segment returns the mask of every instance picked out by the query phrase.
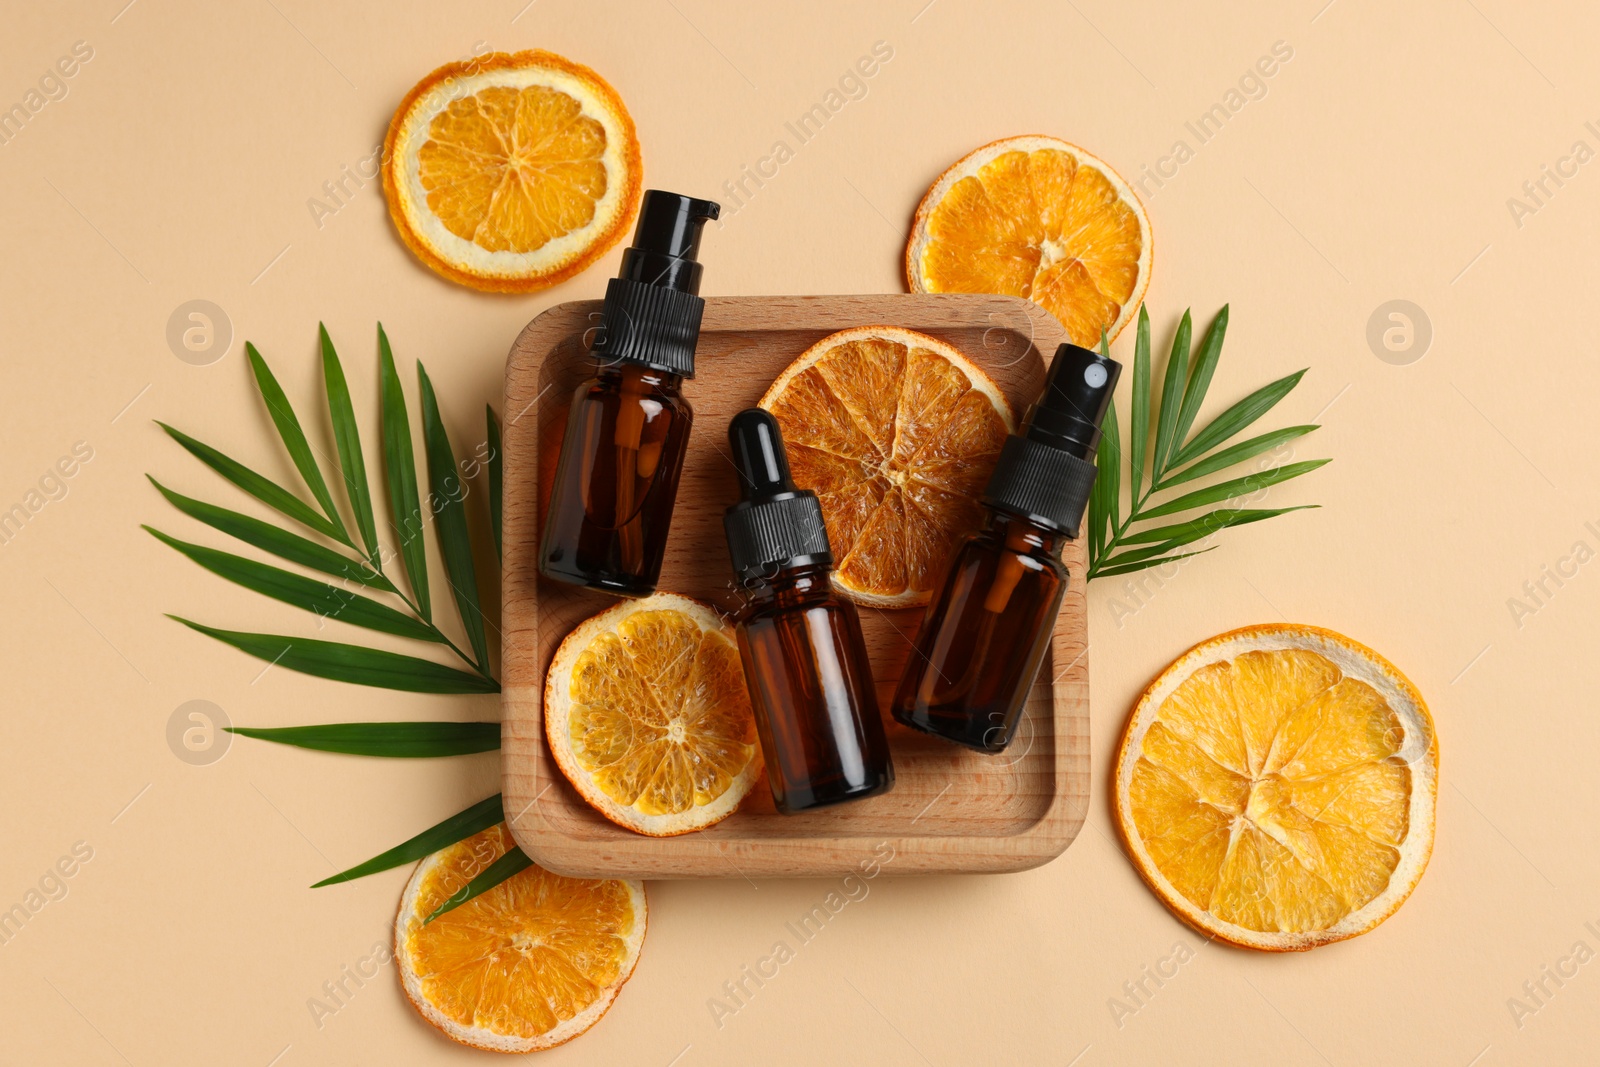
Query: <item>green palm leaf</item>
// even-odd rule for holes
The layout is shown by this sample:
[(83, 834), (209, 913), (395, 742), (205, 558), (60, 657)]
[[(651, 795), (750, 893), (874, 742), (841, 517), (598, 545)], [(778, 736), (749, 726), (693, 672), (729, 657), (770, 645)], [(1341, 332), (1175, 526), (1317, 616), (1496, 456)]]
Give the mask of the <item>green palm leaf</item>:
[[(1228, 441), (1256, 421), (1296, 386), (1305, 372), (1297, 372), (1257, 389), (1189, 437), (1217, 370), (1229, 320), (1229, 308), (1225, 305), (1212, 321), (1190, 367), (1192, 319), (1186, 310), (1176, 330), (1158, 403), (1152, 399), (1148, 317), (1142, 307), (1135, 343), (1129, 443), (1119, 448), (1115, 408), (1109, 409), (1098, 458), (1099, 474), (1090, 501), (1088, 578), (1109, 577), (1188, 558), (1211, 549), (1176, 553), (1172, 551), (1223, 530), (1314, 506), (1306, 505), (1269, 509), (1221, 508), (1193, 519), (1156, 527), (1143, 525), (1149, 520), (1243, 497), (1309, 472), (1329, 462), (1324, 459), (1296, 462), (1202, 487), (1154, 505), (1150, 499), (1160, 491), (1214, 474), (1279, 447), (1317, 428), (1313, 425), (1294, 426), (1262, 434), (1225, 448)], [(1124, 519), (1119, 505), (1121, 452), (1130, 454), (1129, 507)], [(1154, 448), (1147, 456), (1144, 447), (1153, 422)]]
[(1130, 488), (1134, 499), (1138, 499), (1145, 478), (1150, 428), (1150, 400), (1151, 378), (1150, 355), (1150, 324), (1147, 309), (1141, 304), (1137, 323), (1132, 386), (1129, 451), (1130, 455)]
[(378, 329), (380, 355), (381, 428), (383, 441), (384, 465), (392, 517), (401, 549), (402, 564), (413, 591), (419, 613), (423, 618), (431, 621), (431, 615), (426, 550), (409, 419), (402, 390), (387, 337), (381, 325)]
[(1186, 385), (1192, 328), (1191, 314), (1186, 309), (1175, 335), (1165, 374), (1157, 417), (1157, 429), (1152, 468), (1152, 480), (1158, 480), (1167, 468), (1171, 452), (1178, 446), (1175, 437)]
[[(1198, 518), (1179, 523), (1141, 530), (1125, 536), (1121, 542), (1126, 545), (1141, 544), (1156, 544), (1164, 550), (1185, 545), (1228, 527), (1244, 525), (1293, 511), (1312, 508), (1317, 505), (1299, 505), (1275, 509), (1246, 509), (1240, 508), (1218, 509)], [(1119, 559), (1113, 558), (1107, 565), (1115, 565)]]
[(254, 345), (246, 341), (245, 350), (259, 390), (282, 440), (295, 466), (337, 533), (338, 540), (347, 540), (348, 535), (301, 425), (281, 387)]
[[(471, 673), (417, 657), (344, 643), (216, 628), (176, 616), (169, 618), (270, 664), (331, 680), (419, 693), (488, 694), (500, 691), (491, 674), (459, 476), (430, 381), (419, 364), (425, 446), (446, 568), (477, 659), (470, 658), (431, 623), (424, 523), (408, 414), (388, 339), (379, 325), (380, 425), (387, 496), (415, 605), (383, 574), (384, 562), (355, 412), (342, 366), (326, 329), (318, 327), (324, 384), (338, 459), (360, 546), (352, 540), (300, 424), (275, 377), (253, 345), (246, 345), (251, 369), (280, 437), (323, 514), (283, 487), (164, 423), (161, 428), (183, 447), (235, 485), (285, 515), (366, 558), (354, 558), (268, 522), (179, 494), (150, 479), (168, 502), (188, 516), (284, 560), (354, 584), (395, 594), (416, 617), (343, 588), (263, 562), (180, 540), (147, 526), (152, 535), (221, 577), (280, 601), (377, 631), (445, 645), (477, 669)], [(492, 722), (326, 723), (286, 728), (230, 728), (238, 735), (320, 751), (383, 757), (428, 758), (491, 751), (500, 747), (500, 726)], [(412, 862), (504, 820), (502, 799), (498, 794), (464, 810), (395, 847), (315, 884), (329, 885)], [(501, 548), (502, 458), (500, 424), (492, 408), (487, 410), (490, 513), (497, 554)], [(485, 892), (531, 863), (514, 848), (434, 913), (439, 915)]]
[[(1119, 564), (1116, 558), (1110, 561), (1095, 573), (1094, 577), (1111, 577), (1135, 572), (1163, 565), (1167, 563), (1203, 554), (1215, 550), (1216, 545), (1205, 549), (1169, 555), (1141, 557), (1137, 560)], [(1157, 546), (1164, 551), (1166, 546)]]
[(425, 925), (491, 889), (532, 865), (532, 861), (517, 847), (513, 845), (511, 849), (443, 902), (423, 921)]
[[(1185, 440), (1203, 403), (1219, 360), (1229, 317), (1229, 307), (1225, 304), (1210, 325), (1194, 362), (1183, 397), (1172, 439), (1173, 446), (1180, 454)], [(1177, 462), (1174, 455), (1171, 462)]]
[(1125, 549), (1106, 561), (1107, 568), (1114, 568), (1143, 563), (1161, 556), (1175, 547), (1181, 547), (1163, 540), (1161, 543), (1133, 549)]
[(1160, 490), (1214, 473), (1277, 447), (1316, 429), (1317, 425), (1299, 425), (1260, 435), (1217, 452), (1175, 473), (1171, 473), (1155, 488)]
[(1106, 414), (1106, 419), (1097, 449), (1098, 474), (1090, 492), (1087, 523), (1091, 560), (1099, 557), (1109, 539), (1115, 535), (1115, 526), (1111, 513), (1111, 503), (1108, 492), (1110, 478), (1102, 476), (1107, 472), (1117, 471), (1121, 465), (1117, 439), (1108, 431), (1115, 418), (1115, 408), (1109, 407)]
[(347, 644), (287, 636), (222, 630), (169, 614), (176, 621), (255, 657), (299, 672), (353, 684), (415, 692), (469, 694), (499, 692), (499, 685), (493, 679), (410, 656)]
[(501, 725), (496, 722), (405, 722), (341, 723), (279, 728), (227, 727), (228, 732), (257, 739), (309, 749), (337, 753), (389, 758), (438, 758), (498, 750), (501, 744)]
[(1204, 455), (1253, 423), (1294, 388), (1306, 372), (1302, 369), (1261, 388), (1221, 413), (1173, 457), (1171, 466), (1177, 466)]
[[(1121, 444), (1118, 419), (1114, 406), (1108, 407), (1102, 427), (1102, 433), (1096, 460), (1102, 464), (1091, 494), (1098, 493), (1102, 520), (1099, 524), (1109, 539), (1120, 527), (1120, 497)], [(1106, 334), (1102, 329), (1100, 348), (1101, 356), (1109, 359), (1109, 344)]]
[(489, 507), (497, 560), (503, 562), (502, 534), (503, 468), (501, 444), (502, 437), (500, 424), (492, 406), (486, 406), (488, 455)]
[(374, 567), (380, 566), (380, 548), (377, 536), (374, 512), (357, 422), (343, 369), (325, 326), (319, 323), (319, 334), (325, 390), (339, 461), (340, 470), (362, 542)]
[(236, 486), (287, 516), (328, 537), (347, 543), (343, 531), (287, 490), (211, 447), (158, 420), (156, 424), (193, 455)]
[(1207, 504), (1216, 503), (1255, 493), (1261, 489), (1292, 479), (1326, 464), (1329, 460), (1322, 459), (1289, 464), (1216, 484), (1184, 495), (1142, 512), (1141, 517), (1146, 519), (1174, 514)]
[(466, 487), (460, 476), (429, 378), (419, 361), (418, 374), (421, 401), (424, 444), (429, 475), (430, 501), (447, 576), (459, 613), (480, 668), (488, 671), (488, 649), (465, 510)]
[(261, 562), (174, 538), (147, 525), (146, 531), (208, 570), (243, 587), (316, 614), (361, 627), (417, 640), (436, 642), (443, 639), (431, 626), (379, 602)]
[(362, 863), (315, 883), (313, 889), (352, 880), (418, 860), (495, 825), (504, 820), (502, 795), (497, 794), (448, 818), (400, 844)]
[(369, 587), (393, 591), (393, 585), (382, 575), (332, 549), (258, 519), (185, 496), (167, 488), (147, 474), (148, 479), (169, 502), (181, 512), (211, 527), (279, 557), (321, 572)]

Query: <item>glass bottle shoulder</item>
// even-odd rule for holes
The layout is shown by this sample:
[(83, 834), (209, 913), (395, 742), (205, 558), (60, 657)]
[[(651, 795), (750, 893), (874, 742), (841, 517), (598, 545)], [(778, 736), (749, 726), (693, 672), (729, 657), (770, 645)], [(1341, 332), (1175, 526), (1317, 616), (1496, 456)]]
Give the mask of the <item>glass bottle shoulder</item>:
[(665, 409), (675, 415), (692, 416), (692, 406), (682, 391), (683, 379), (679, 376), (632, 365), (600, 366), (575, 389), (574, 402), (607, 402), (622, 398), (646, 404), (658, 410)]
[(819, 609), (852, 612), (852, 606), (834, 592), (826, 569), (818, 567), (775, 575), (771, 581), (748, 586), (743, 590), (745, 601), (737, 615), (737, 622), (746, 623), (791, 613)]
[(967, 558), (1008, 555), (1013, 556), (1029, 570), (1046, 571), (1063, 580), (1069, 575), (1060, 557), (1066, 541), (1065, 535), (1035, 525), (1017, 517), (995, 511), (983, 528), (968, 536), (956, 551), (958, 557)]

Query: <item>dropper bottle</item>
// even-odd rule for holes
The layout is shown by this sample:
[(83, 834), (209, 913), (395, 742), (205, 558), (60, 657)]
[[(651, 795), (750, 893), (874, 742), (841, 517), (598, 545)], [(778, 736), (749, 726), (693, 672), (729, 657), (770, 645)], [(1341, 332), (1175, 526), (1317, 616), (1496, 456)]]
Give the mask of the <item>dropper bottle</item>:
[(743, 499), (725, 512), (724, 523), (731, 559), (746, 601), (736, 619), (737, 639), (776, 809), (788, 814), (875, 795), (891, 788), (894, 776), (858, 615), (853, 605), (835, 596), (830, 581), (833, 559), (817, 495), (794, 487), (777, 421), (765, 411), (754, 407), (737, 414), (729, 425), (729, 439)]
[(982, 752), (1000, 753), (1012, 740), (1036, 675), (1047, 652), (1069, 576), (1060, 558), (1066, 542), (1077, 537), (1097, 471), (1093, 460), (1121, 366), (1076, 344), (1061, 344), (1047, 373), (1044, 392), (1029, 414), (1021, 431), (1008, 437), (981, 501), (988, 513), (984, 527), (954, 548), (943, 584), (924, 617), (894, 699), (892, 714), (900, 723)]
[(597, 371), (574, 391), (554, 479), (539, 556), (540, 571), (548, 578), (627, 596), (645, 596), (656, 590), (694, 412), (681, 392), (683, 380), (694, 376), (694, 356), (705, 301), (697, 295), (703, 266), (697, 261), (701, 229), (719, 214), (718, 204), (658, 190), (646, 191), (632, 245), (623, 254), (620, 274), (609, 283), (591, 352)]

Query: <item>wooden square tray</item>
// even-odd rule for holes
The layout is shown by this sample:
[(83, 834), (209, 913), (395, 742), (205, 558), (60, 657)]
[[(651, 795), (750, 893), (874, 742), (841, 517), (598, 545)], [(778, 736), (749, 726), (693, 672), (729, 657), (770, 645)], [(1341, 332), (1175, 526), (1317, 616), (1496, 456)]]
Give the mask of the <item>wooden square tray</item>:
[[(1079, 832), (1087, 807), (1089, 737), (1084, 546), (1070, 543), (1064, 555), (1072, 577), (1051, 646), (1012, 748), (997, 757), (978, 754), (901, 727), (886, 716), (889, 703), (922, 611), (861, 610), (862, 622), (890, 736), (897, 783), (887, 795), (802, 815), (778, 815), (763, 781), (732, 816), (704, 832), (653, 839), (620, 828), (593, 812), (565, 781), (547, 751), (541, 714), (546, 669), (556, 646), (580, 621), (614, 603), (608, 596), (543, 579), (536, 567), (541, 473), (551, 468), (572, 391), (590, 372), (585, 334), (598, 322), (599, 300), (556, 305), (525, 327), (510, 352), (506, 370), (503, 608), (503, 784), (505, 812), (517, 842), (536, 863), (560, 874), (591, 877), (666, 878), (839, 875), (894, 852), (882, 869), (894, 873), (1014, 872), (1044, 864), (1064, 851)], [(734, 470), (721, 453), (730, 416), (754, 403), (773, 379), (808, 346), (831, 332), (867, 324), (889, 324), (925, 332), (953, 344), (995, 378), (1019, 416), (1042, 387), (1045, 364), (1065, 333), (1049, 313), (1020, 298), (973, 295), (884, 295), (874, 296), (708, 298), (697, 354), (698, 377), (684, 387), (696, 415), (659, 588), (726, 604), (731, 575), (722, 526), (723, 509), (738, 498)]]

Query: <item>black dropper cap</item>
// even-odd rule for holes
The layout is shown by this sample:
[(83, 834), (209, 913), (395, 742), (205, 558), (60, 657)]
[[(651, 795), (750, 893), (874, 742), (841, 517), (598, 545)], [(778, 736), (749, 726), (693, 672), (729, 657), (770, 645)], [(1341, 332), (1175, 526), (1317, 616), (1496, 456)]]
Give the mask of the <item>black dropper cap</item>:
[(1077, 536), (1097, 472), (1093, 459), (1101, 436), (1101, 429), (1122, 365), (1085, 348), (1065, 342), (1059, 346), (1047, 374), (1043, 393), (1027, 415), (1023, 429), (1008, 438), (981, 501), (987, 507), (1007, 512), (1071, 537)]
[(608, 284), (600, 326), (592, 347), (593, 356), (605, 363), (630, 362), (693, 378), (694, 356), (705, 301), (697, 296), (703, 267), (697, 260), (703, 224), (718, 217), (721, 207), (714, 202), (657, 190), (645, 191), (632, 245), (624, 251), (620, 274)]
[(725, 511), (724, 526), (733, 567), (742, 583), (771, 577), (779, 570), (810, 565), (831, 565), (833, 561), (820, 503), (815, 493), (794, 488), (779, 426), (771, 414), (757, 407), (738, 413), (730, 422), (728, 436), (740, 482), (742, 500)]

